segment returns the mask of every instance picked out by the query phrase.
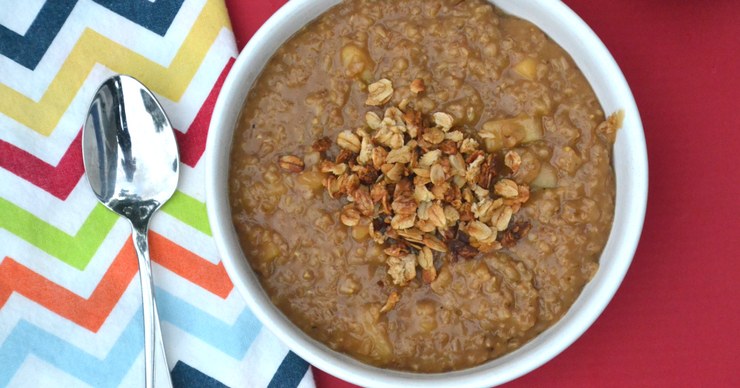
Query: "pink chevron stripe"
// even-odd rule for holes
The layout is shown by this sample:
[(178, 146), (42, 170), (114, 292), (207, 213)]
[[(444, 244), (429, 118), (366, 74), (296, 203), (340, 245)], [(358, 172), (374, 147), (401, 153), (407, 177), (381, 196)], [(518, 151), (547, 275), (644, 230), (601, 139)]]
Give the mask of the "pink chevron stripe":
[[(0, 140), (0, 167), (5, 169), (22, 178), (62, 200), (66, 199), (82, 176), (84, 172), (82, 161), (81, 142), (81, 130), (75, 138), (61, 159), (57, 166), (52, 166), (31, 154), (7, 142)], [(187, 133), (174, 131), (179, 145), (181, 161), (191, 167), (195, 167), (204, 152), (210, 119), (219, 93), (228, 74), (234, 62), (232, 57), (225, 66), (201, 108), (188, 129)]]
[(186, 134), (176, 130), (175, 134), (178, 142), (181, 162), (193, 167), (197, 164), (205, 150), (207, 135), (210, 122), (214, 107), (223, 84), (235, 60), (234, 58), (230, 58), (213, 87), (190, 126)]
[(61, 199), (65, 200), (85, 171), (82, 163), (81, 136), (81, 130), (74, 139), (56, 167), (49, 164), (29, 153), (7, 142), (0, 140), (0, 167), (4, 168), (12, 173), (21, 177), (38, 187)]

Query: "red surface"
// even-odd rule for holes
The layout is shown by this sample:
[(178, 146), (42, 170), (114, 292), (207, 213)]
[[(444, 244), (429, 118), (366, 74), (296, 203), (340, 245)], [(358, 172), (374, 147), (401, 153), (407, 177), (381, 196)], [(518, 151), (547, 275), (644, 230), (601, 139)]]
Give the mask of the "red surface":
[[(641, 113), (646, 135), (650, 168), (650, 183), (647, 216), (641, 242), (627, 277), (613, 300), (599, 319), (576, 343), (546, 365), (507, 385), (511, 387), (552, 386), (679, 386), (740, 387), (740, 237), (740, 39), (740, 5), (735, 0), (691, 1), (626, 0), (609, 1), (565, 0), (595, 31), (614, 55), (629, 82)], [(263, 20), (278, 8), (284, 1), (227, 0), (240, 49)], [(352, 386), (315, 369), (318, 388), (335, 388)]]

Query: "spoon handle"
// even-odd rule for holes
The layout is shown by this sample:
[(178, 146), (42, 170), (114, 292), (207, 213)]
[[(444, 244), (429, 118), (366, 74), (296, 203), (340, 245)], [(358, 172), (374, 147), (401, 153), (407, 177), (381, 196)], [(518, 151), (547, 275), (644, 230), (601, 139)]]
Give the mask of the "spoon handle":
[(154, 377), (155, 385), (159, 388), (173, 388), (169, 366), (166, 357), (166, 353), (164, 345), (158, 310), (155, 298), (154, 315), (155, 333), (156, 339), (155, 337), (156, 347), (154, 353), (155, 360), (154, 358), (155, 373)]
[(148, 233), (148, 222), (143, 225), (132, 224), (134, 239), (134, 245), (137, 255), (139, 267), (142, 296), (144, 324), (145, 372), (145, 383), (146, 388), (153, 388), (154, 372), (155, 316), (155, 308), (153, 284), (151, 272), (147, 231)]

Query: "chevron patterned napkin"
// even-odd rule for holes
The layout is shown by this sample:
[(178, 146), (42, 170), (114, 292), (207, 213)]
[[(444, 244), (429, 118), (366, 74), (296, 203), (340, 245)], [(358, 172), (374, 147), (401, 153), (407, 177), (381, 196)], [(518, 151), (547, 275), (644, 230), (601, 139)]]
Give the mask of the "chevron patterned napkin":
[(212, 240), (205, 209), (203, 154), (211, 113), (219, 91), (237, 52), (223, 0), (3, 0), (0, 5), (0, 386), (45, 387), (131, 387), (143, 385), (143, 329), (138, 270), (127, 222), (98, 203), (85, 180), (81, 156), (81, 127), (93, 94), (103, 80), (116, 73), (130, 74), (143, 82), (156, 94), (175, 126), (182, 162), (179, 190), (153, 220), (150, 235), (154, 277), (169, 365), (175, 387), (314, 387), (314, 381), (307, 363), (296, 356), (259, 324), (227, 277)]

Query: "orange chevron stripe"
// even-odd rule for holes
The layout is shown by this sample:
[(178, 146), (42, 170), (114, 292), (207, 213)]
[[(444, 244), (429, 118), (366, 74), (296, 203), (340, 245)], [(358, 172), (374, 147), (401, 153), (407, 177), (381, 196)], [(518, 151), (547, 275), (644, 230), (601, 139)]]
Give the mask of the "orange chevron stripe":
[(234, 288), (221, 262), (215, 265), (186, 249), (174, 243), (157, 233), (151, 232), (149, 235), (152, 260), (156, 262), (169, 270), (220, 297), (225, 299)]
[[(121, 297), (126, 288), (138, 271), (136, 258), (130, 237), (120, 251), (89, 298), (85, 299), (38, 274), (9, 257), (5, 258), (0, 265), (0, 309), (4, 306), (12, 293), (17, 292), (53, 312), (93, 332), (97, 332)], [(150, 236), (153, 261), (222, 298), (226, 298), (233, 287), (221, 263), (216, 266), (158, 234), (151, 231)]]
[(129, 238), (93, 292), (89, 299), (85, 299), (37, 274), (28, 268), (8, 257), (0, 265), (0, 301), (3, 306), (14, 290), (22, 295), (59, 315), (64, 317), (93, 332), (97, 332), (112, 309), (117, 303), (127, 286), (138, 271), (136, 259), (131, 239)]

